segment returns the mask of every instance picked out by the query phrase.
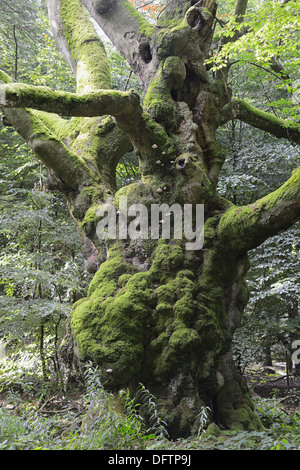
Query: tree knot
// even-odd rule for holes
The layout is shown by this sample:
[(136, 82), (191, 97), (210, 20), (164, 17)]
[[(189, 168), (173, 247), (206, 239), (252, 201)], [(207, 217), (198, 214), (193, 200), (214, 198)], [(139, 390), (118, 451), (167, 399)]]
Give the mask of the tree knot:
[(208, 1), (201, 1), (200, 1), (187, 10), (185, 17), (186, 22), (191, 29), (195, 31), (201, 31), (205, 26), (208, 27), (212, 24), (213, 18), (213, 14), (211, 10), (213, 10), (215, 5), (214, 0)]
[(98, 14), (105, 14), (115, 6), (115, 0), (94, 0), (93, 5), (93, 6), (95, 10)]

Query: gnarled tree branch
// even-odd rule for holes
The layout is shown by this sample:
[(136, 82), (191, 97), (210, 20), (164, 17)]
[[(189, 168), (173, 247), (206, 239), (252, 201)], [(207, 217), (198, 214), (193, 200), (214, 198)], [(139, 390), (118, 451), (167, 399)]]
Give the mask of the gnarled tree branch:
[(133, 92), (126, 92), (111, 90), (100, 90), (89, 93), (73, 93), (61, 91), (54, 91), (47, 87), (39, 87), (23, 84), (12, 83), (0, 86), (0, 105), (8, 107), (16, 107), (20, 108), (29, 107), (39, 110), (69, 116), (94, 117), (104, 115), (112, 115), (116, 117), (131, 119), (137, 114), (141, 114), (142, 110), (140, 103), (139, 96)]
[[(74, 153), (70, 152), (66, 146), (41, 120), (35, 111), (22, 106), (18, 109), (15, 107), (5, 107), (5, 103), (0, 100), (0, 105), (10, 123), (24, 140), (28, 143), (40, 160), (45, 163), (47, 167), (53, 170), (58, 178), (59, 178), (65, 183), (67, 187), (75, 189), (78, 185), (95, 179), (95, 177), (83, 160), (83, 159)], [(16, 86), (9, 75), (0, 70), (0, 82), (7, 84), (5, 85), (0, 85), (1, 89), (12, 86)]]
[(96, 180), (96, 175), (88, 167), (82, 158), (69, 150), (42, 122), (35, 114), (33, 110), (27, 109), (5, 108), (4, 111), (6, 116), (15, 129), (33, 150), (38, 157), (48, 168), (53, 170), (58, 178), (62, 180), (67, 187), (75, 189), (81, 184), (86, 184)]
[(234, 98), (231, 103), (223, 108), (223, 117), (222, 124), (233, 119), (238, 119), (254, 127), (267, 132), (279, 138), (285, 138), (297, 144), (300, 144), (300, 126), (289, 124), (284, 120), (277, 117), (270, 113), (261, 110), (253, 106), (244, 100)]
[(293, 174), (290, 179), (275, 191), (249, 205), (241, 207), (233, 206), (223, 215), (220, 221), (218, 231), (218, 235), (223, 242), (229, 247), (239, 253), (243, 253), (256, 247), (263, 243), (266, 239), (288, 228), (300, 218), (300, 167), (292, 173)]
[(152, 48), (151, 39), (155, 31), (155, 27), (149, 24), (142, 14), (138, 12), (132, 4), (127, 0), (82, 0), (82, 2), (90, 13), (92, 17), (104, 32), (127, 61), (136, 75), (140, 78), (141, 82), (145, 85), (147, 81), (147, 75), (152, 73)]
[(57, 91), (54, 91), (47, 87), (38, 87), (22, 84), (8, 84), (0, 86), (0, 105), (9, 108), (21, 108), (30, 107), (37, 110), (50, 112), (72, 116), (93, 117), (104, 115), (110, 115), (114, 116), (119, 127), (129, 138), (138, 151), (143, 155), (144, 159), (149, 158), (151, 163), (152, 158), (157, 158), (157, 150), (158, 146), (163, 155), (162, 159), (167, 160), (174, 156), (174, 147), (163, 126), (154, 121), (148, 114), (144, 112), (140, 102), (139, 96), (134, 92), (124, 92), (112, 90), (100, 90), (86, 94), (81, 94)]

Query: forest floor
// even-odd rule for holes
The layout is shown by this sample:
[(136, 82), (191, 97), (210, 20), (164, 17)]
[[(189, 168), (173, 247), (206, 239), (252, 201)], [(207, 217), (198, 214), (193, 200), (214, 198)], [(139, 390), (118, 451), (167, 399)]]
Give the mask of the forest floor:
[[(163, 447), (155, 447), (157, 439), (149, 443), (146, 447), (154, 445), (154, 449), (173, 450), (204, 450), (215, 449), (219, 450), (238, 449), (257, 449), (262, 443), (266, 446), (260, 450), (273, 449), (273, 441), (279, 447), (283, 438), (285, 448), (289, 443), (285, 436), (290, 435), (292, 449), (300, 449), (300, 438), (298, 430), (300, 423), (300, 378), (293, 375), (287, 377), (284, 364), (276, 364), (273, 368), (267, 367), (255, 366), (243, 373), (247, 380), (254, 402), (259, 402), (259, 412), (268, 420), (270, 424), (283, 422), (274, 434), (267, 431), (265, 435), (261, 433), (248, 433), (248, 437), (243, 431), (224, 431), (214, 436), (206, 436), (205, 432), (197, 437), (173, 441), (164, 441)], [(34, 416), (41, 419), (49, 418), (63, 422), (63, 434), (77, 433), (86, 415), (85, 389), (78, 384), (67, 392), (55, 389), (49, 391), (43, 398), (40, 393), (35, 394), (33, 389), (24, 390), (3, 390), (0, 394), (0, 412), (3, 408), (13, 415), (26, 415), (28, 406), (34, 407)], [(271, 400), (271, 405), (260, 405), (265, 401)], [(278, 416), (278, 410), (284, 418)]]
[[(300, 403), (300, 376), (291, 375), (287, 377), (284, 364), (275, 364), (275, 367), (267, 367), (255, 366), (244, 373), (244, 374), (253, 397), (257, 397), (269, 399), (276, 398), (279, 403), (281, 403), (282, 408), (291, 413)], [(71, 388), (69, 392), (60, 393), (54, 393), (41, 402), (43, 404), (39, 407), (40, 413), (48, 414), (70, 410), (76, 410), (81, 411), (80, 405), (81, 397), (84, 392), (84, 387), (79, 385)], [(0, 406), (2, 401), (5, 400), (5, 395), (0, 396)]]
[[(300, 377), (293, 375), (287, 377), (284, 365), (281, 365), (273, 367), (267, 367), (255, 366), (244, 373), (246, 379), (253, 397), (267, 398), (276, 398), (283, 408), (290, 412), (300, 405)], [(81, 397), (84, 392), (83, 386), (76, 386), (71, 388), (69, 392), (65, 392), (57, 391), (49, 394), (47, 398), (43, 399), (38, 407), (40, 413), (47, 415), (72, 410), (82, 411), (80, 405)], [(16, 406), (9, 403), (10, 390), (9, 393), (4, 392), (0, 393), (0, 407), (4, 405), (12, 409)], [(26, 399), (26, 393), (19, 393), (22, 400)]]
[(281, 405), (283, 409), (290, 413), (291, 413), (299, 406), (300, 400), (300, 376), (296, 376), (293, 374), (287, 376), (286, 371), (285, 364), (279, 363), (271, 367), (266, 367), (256, 366), (247, 371), (244, 375), (247, 380), (248, 385), (253, 395), (268, 399), (272, 398), (276, 398)]

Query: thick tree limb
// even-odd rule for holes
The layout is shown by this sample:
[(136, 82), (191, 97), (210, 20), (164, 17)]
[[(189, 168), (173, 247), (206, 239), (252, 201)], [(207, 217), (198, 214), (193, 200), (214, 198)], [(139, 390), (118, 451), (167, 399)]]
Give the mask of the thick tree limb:
[(155, 27), (149, 24), (143, 16), (135, 8), (128, 0), (81, 0), (93, 18), (111, 41), (128, 62), (134, 72), (140, 79), (143, 84), (149, 71), (148, 69), (152, 70), (151, 39), (155, 31)]
[(151, 166), (152, 157), (157, 159), (157, 148), (165, 155), (164, 159), (170, 159), (170, 156), (174, 157), (174, 147), (163, 126), (154, 121), (147, 113), (143, 112), (139, 96), (134, 92), (124, 92), (112, 90), (101, 90), (87, 94), (80, 94), (58, 91), (54, 91), (47, 87), (38, 87), (21, 84), (8, 84), (0, 86), (0, 105), (9, 108), (22, 108), (29, 107), (50, 113), (56, 113), (71, 116), (94, 117), (104, 115), (110, 115), (114, 116), (119, 127), (129, 138), (133, 144), (140, 153), (142, 158), (148, 158)]
[(137, 113), (141, 114), (142, 110), (139, 100), (139, 96), (133, 92), (124, 92), (112, 90), (100, 90), (86, 94), (73, 93), (58, 91), (54, 91), (47, 87), (39, 87), (23, 84), (9, 84), (0, 86), (0, 106), (24, 108), (28, 107), (39, 110), (69, 116), (93, 117), (102, 115), (125, 116), (131, 118)]
[(47, 0), (48, 13), (51, 30), (52, 33), (58, 48), (61, 52), (73, 72), (74, 76), (76, 76), (76, 72), (77, 70), (75, 58), (73, 58), (67, 41), (65, 37), (65, 31), (63, 23), (60, 17), (60, 2), (57, 0)]
[(99, 89), (111, 88), (110, 73), (108, 61), (104, 45), (101, 39), (95, 30), (90, 20), (86, 10), (83, 6), (80, 0), (47, 0), (50, 24), (52, 32), (58, 47), (64, 56), (74, 73), (77, 83), (77, 91), (85, 93)]
[(227, 247), (234, 249), (238, 253), (243, 253), (258, 246), (268, 238), (288, 228), (300, 219), (300, 168), (298, 168), (287, 182), (275, 191), (260, 199), (250, 205), (241, 207), (233, 206), (223, 215), (220, 221), (218, 231), (218, 235)]
[(279, 138), (283, 138), (300, 145), (300, 126), (292, 125), (270, 113), (261, 110), (241, 99), (233, 99), (231, 103), (227, 105), (223, 109), (222, 125), (233, 119), (238, 119), (254, 127), (267, 132)]
[[(0, 105), (3, 109), (6, 117), (10, 123), (24, 140), (33, 150), (37, 156), (47, 167), (55, 172), (56, 176), (62, 180), (69, 188), (76, 188), (80, 184), (94, 181), (96, 177), (96, 173), (91, 171), (86, 164), (83, 159), (68, 149), (61, 139), (56, 136), (49, 128), (46, 123), (51, 115), (52, 128), (56, 126), (59, 128), (64, 121), (59, 116), (55, 115), (44, 113), (42, 121), (40, 118), (39, 113), (24, 106), (19, 109), (16, 107), (11, 108), (3, 106), (5, 104), (0, 100)], [(16, 86), (10, 76), (4, 72), (0, 70), (0, 90), (8, 86)], [(1, 82), (7, 84), (1, 86)]]
[[(35, 111), (33, 115), (33, 110), (30, 110), (31, 114), (40, 119), (46, 128), (51, 131), (60, 139), (64, 141), (69, 132), (70, 121), (62, 118), (58, 114), (42, 112)], [(0, 69), (0, 89), (2, 84), (13, 84), (14, 80), (10, 76)], [(24, 117), (30, 111), (24, 109)], [(9, 114), (13, 113), (13, 109), (11, 109)], [(20, 113), (17, 114), (20, 116)]]
[[(56, 175), (70, 187), (75, 187), (89, 180), (91, 184), (96, 179), (98, 183), (101, 178), (99, 172), (108, 186), (114, 188), (115, 174), (115, 168), (122, 155), (132, 149), (132, 143), (128, 138), (116, 125), (110, 117), (99, 117), (92, 119), (86, 118), (76, 118), (69, 120), (61, 118), (58, 114), (30, 109), (26, 106), (19, 109), (16, 107), (4, 109), (5, 116), (33, 150), (37, 156), (46, 166), (54, 171)], [(13, 85), (13, 79), (0, 69), (0, 82)]]
[(63, 119), (55, 114), (35, 110), (35, 114), (46, 126), (49, 129), (65, 144), (69, 151), (80, 156), (85, 161), (89, 168), (96, 175), (100, 172), (103, 179), (111, 189), (114, 189), (115, 175), (115, 168), (122, 156), (127, 152), (132, 151), (132, 144), (124, 132), (121, 131), (111, 117), (105, 116), (90, 118), (81, 118)]
[(248, 4), (248, 0), (237, 0), (236, 6), (234, 14), (235, 18), (238, 23), (242, 23), (247, 9)]
[(77, 155), (69, 151), (67, 147), (45, 126), (32, 110), (28, 109), (14, 109), (5, 108), (5, 114), (15, 129), (33, 150), (38, 157), (46, 166), (54, 171), (56, 175), (70, 188), (77, 188), (79, 184), (93, 181), (96, 176), (89, 169), (83, 160)]

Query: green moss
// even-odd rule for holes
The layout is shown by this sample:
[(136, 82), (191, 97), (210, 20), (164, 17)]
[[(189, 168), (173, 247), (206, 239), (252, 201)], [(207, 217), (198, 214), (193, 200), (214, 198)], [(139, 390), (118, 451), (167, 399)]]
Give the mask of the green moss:
[(159, 278), (164, 278), (164, 274), (167, 278), (170, 272), (170, 269), (168, 257), (169, 253), (169, 247), (165, 240), (159, 238), (158, 242), (157, 247), (152, 265), (150, 269), (150, 273), (154, 279)]
[(101, 265), (99, 269), (95, 275), (89, 287), (88, 294), (90, 296), (94, 295), (94, 298), (98, 296), (102, 297), (101, 292), (105, 292), (107, 289), (111, 290), (111, 284), (113, 284), (116, 290), (118, 286), (118, 280), (123, 274), (127, 274), (132, 273), (132, 266), (123, 261), (121, 253), (113, 253), (113, 249), (110, 249), (108, 259), (103, 263)]
[(171, 113), (171, 117), (174, 121), (174, 112), (175, 114), (174, 103), (170, 92), (170, 88), (166, 87), (166, 84), (161, 69), (155, 77), (151, 82), (148, 88), (144, 101), (144, 108), (150, 115), (154, 117), (160, 122), (166, 117), (166, 113)]
[(169, 347), (177, 349), (177, 354), (184, 350), (185, 353), (190, 353), (195, 350), (195, 348), (201, 341), (199, 334), (195, 330), (188, 328), (177, 328), (173, 333), (170, 338), (169, 343)]
[(157, 354), (161, 353), (161, 352), (168, 344), (169, 336), (168, 332), (163, 332), (155, 339), (151, 341), (150, 346), (150, 350)]
[(190, 324), (190, 323), (195, 311), (195, 306), (196, 302), (194, 300), (192, 295), (185, 295), (185, 296), (177, 301), (174, 306), (174, 314), (176, 318), (177, 319), (181, 321), (185, 324)]
[(10, 76), (0, 69), (0, 82), (7, 83), (12, 83), (13, 81), (10, 77)]
[(171, 89), (176, 89), (181, 87), (185, 78), (186, 71), (183, 61), (178, 57), (171, 56), (166, 59), (158, 70), (155, 76), (151, 81), (148, 87), (146, 95), (144, 99), (144, 109), (158, 122), (162, 122), (169, 129), (176, 128), (176, 108), (171, 93)]
[(31, 138), (34, 134), (34, 139), (31, 145), (34, 151), (44, 163), (55, 171), (56, 175), (60, 176), (70, 187), (77, 187), (79, 183), (84, 184), (88, 181), (94, 181), (95, 177), (81, 156), (67, 148), (55, 134), (44, 124), (40, 118), (40, 113), (31, 110), (27, 110), (27, 113), (30, 119), (31, 131)]
[(118, 280), (118, 285), (121, 287), (125, 287), (132, 275), (127, 273), (125, 273), (120, 276)]
[(208, 243), (213, 241), (216, 235), (217, 228), (218, 224), (218, 218), (216, 217), (211, 217), (205, 221), (205, 225), (204, 232), (205, 242)]
[(147, 21), (128, 0), (122, 0), (123, 5), (130, 15), (133, 18), (138, 22), (139, 26), (139, 33), (141, 36), (145, 36), (148, 38), (152, 38), (155, 32), (155, 27), (147, 22)]
[(213, 436), (217, 437), (220, 436), (221, 432), (220, 428), (219, 427), (216, 423), (210, 423), (207, 428), (205, 432), (205, 437)]
[(115, 173), (115, 165), (121, 155), (129, 149), (129, 145), (124, 139), (124, 147), (116, 148), (115, 141), (121, 142), (121, 132), (116, 126), (111, 117), (102, 117), (90, 118), (74, 117), (70, 120), (62, 119), (56, 115), (38, 111), (35, 112), (44, 124), (67, 146), (69, 151), (76, 155), (84, 162), (86, 167), (94, 177), (94, 182), (99, 183), (100, 176), (99, 169), (101, 173), (101, 178), (108, 188), (114, 189)]
[(159, 302), (156, 307), (155, 311), (153, 315), (155, 321), (157, 333), (159, 334), (164, 333), (168, 328), (168, 324), (171, 328), (172, 326), (172, 316), (173, 310), (171, 305), (167, 303), (163, 302)]
[[(101, 265), (90, 286), (87, 298), (76, 304), (72, 314), (71, 323), (82, 359), (91, 358), (100, 365), (104, 382), (112, 388), (130, 383), (132, 387), (140, 382), (153, 384), (164, 398), (167, 393), (171, 395), (170, 402), (164, 401), (164, 409), (174, 425), (180, 426), (180, 433), (184, 429), (196, 429), (197, 404), (203, 388), (203, 396), (216, 396), (223, 389), (223, 395), (218, 396), (218, 405), (222, 410), (219, 421), (234, 426), (256, 427), (248, 397), (243, 401), (243, 391), (226, 379), (217, 380), (215, 365), (218, 358), (229, 350), (231, 338), (227, 329), (224, 300), (224, 293), (230, 280), (223, 278), (221, 258), (217, 249), (206, 248), (206, 253), (193, 254), (197, 268), (194, 272), (190, 269), (191, 263), (181, 244), (160, 239), (156, 243), (156, 247), (151, 256), (152, 263), (148, 271), (137, 272), (135, 268), (124, 259), (128, 245), (117, 242), (112, 245), (107, 260)], [(231, 280), (235, 278), (237, 266), (228, 272)], [(144, 247), (142, 243), (136, 247), (135, 255)], [(216, 262), (220, 267), (216, 273)]]
[[(154, 374), (156, 378), (161, 380), (176, 374), (175, 371), (185, 366), (187, 372), (191, 367), (191, 354), (195, 354), (201, 344), (201, 339), (198, 333), (193, 329), (185, 327), (183, 323), (178, 322), (178, 326), (169, 336), (168, 342), (164, 341), (164, 347), (161, 348), (159, 356), (154, 358)], [(153, 355), (154, 351), (152, 351)]]
[(184, 261), (184, 255), (182, 247), (181, 247), (177, 245), (173, 245), (171, 251), (169, 257), (168, 257), (170, 268), (176, 270), (181, 267)]
[(253, 117), (255, 120), (255, 116), (256, 117), (276, 126), (276, 127), (280, 127), (284, 129), (288, 129), (287, 128), (291, 131), (296, 131), (300, 133), (300, 129), (299, 126), (290, 126), (285, 120), (281, 119), (270, 113), (261, 110), (253, 106), (248, 102), (244, 100), (240, 99), (235, 99), (235, 100), (238, 104), (240, 106), (250, 113)]
[(190, 279), (187, 275), (190, 272), (185, 270), (180, 271), (176, 273), (175, 283), (175, 287), (177, 294), (177, 296), (184, 296), (188, 294), (193, 294), (196, 288), (196, 286), (195, 282)]
[[(113, 246), (106, 261), (101, 266), (91, 282), (88, 293), (88, 298), (76, 305), (72, 317), (71, 324), (82, 356), (95, 358), (106, 367), (113, 362), (115, 355), (115, 342), (124, 340), (129, 356), (131, 349), (141, 351), (143, 346), (144, 331), (148, 331), (146, 326), (148, 309), (155, 307), (156, 299), (160, 299), (156, 306), (154, 317), (157, 316), (155, 323), (157, 330), (165, 330), (167, 323), (172, 329), (172, 306), (165, 300), (177, 297), (186, 292), (187, 286), (182, 276), (178, 276), (181, 286), (176, 294), (176, 285), (172, 284), (161, 286), (157, 293), (153, 289), (153, 275), (163, 268), (168, 276), (172, 277), (171, 273), (174, 269), (174, 259), (182, 260), (182, 252), (176, 247), (170, 247), (159, 240), (158, 248), (154, 257), (156, 261), (152, 266), (152, 270), (134, 273), (133, 267), (122, 260), (122, 251), (117, 243)], [(121, 368), (118, 357), (116, 366), (118, 370), (118, 376), (113, 380), (121, 380)], [(136, 368), (140, 367), (142, 357), (137, 357), (133, 355)], [(170, 262), (167, 255), (174, 252)], [(177, 348), (174, 335), (173, 341), (175, 350)], [(127, 376), (129, 364), (123, 377)], [(167, 334), (170, 339), (171, 331)], [(151, 316), (148, 320), (152, 324)], [(89, 329), (89, 333), (82, 331)]]
[(175, 285), (173, 281), (173, 280), (168, 283), (163, 285), (160, 285), (155, 291), (156, 296), (157, 294), (158, 302), (163, 301), (167, 303), (168, 305), (174, 302), (176, 298)]
[[(42, 111), (35, 111), (35, 115), (51, 130), (54, 132), (54, 133), (61, 141), (66, 142), (66, 139), (70, 139), (74, 137), (77, 131), (73, 123), (73, 119), (69, 120), (62, 118), (56, 114)], [(77, 121), (80, 118), (76, 118)]]
[(88, 208), (88, 209), (85, 214), (84, 218), (82, 222), (83, 226), (87, 224), (93, 223), (97, 222), (98, 219), (97, 214), (97, 210), (99, 206), (100, 205), (96, 204)]
[(77, 62), (77, 91), (80, 92), (99, 89), (111, 88), (110, 71), (104, 45), (99, 37), (96, 33), (89, 19), (87, 12), (78, 0), (61, 0), (60, 7), (60, 13), (65, 29), (65, 36), (69, 45), (72, 54), (73, 60)]
[(172, 29), (178, 27), (187, 27), (187, 25), (184, 19), (183, 20), (184, 13), (189, 6), (190, 6), (190, 2), (187, 1), (185, 6), (182, 1), (180, 6), (173, 7), (171, 11), (165, 11), (159, 16), (158, 20), (158, 24), (160, 28), (165, 28)]
[(151, 185), (147, 183), (137, 182), (128, 185), (118, 190), (116, 194), (114, 199), (114, 203), (117, 209), (119, 209), (120, 201), (120, 197), (127, 197), (127, 208), (136, 203), (143, 204), (149, 211), (151, 204), (155, 204), (157, 202), (154, 196), (154, 191)]
[(214, 195), (213, 185), (207, 175), (207, 174), (201, 161), (197, 160), (197, 158), (190, 153), (184, 153), (175, 158), (175, 164), (177, 169), (180, 170), (181, 162), (184, 161), (184, 172), (178, 170), (176, 174), (175, 192), (176, 192), (178, 201), (183, 204), (206, 204), (211, 201)]
[[(249, 205), (240, 207), (234, 206), (230, 207), (221, 218), (218, 228), (218, 236), (232, 248), (238, 252), (249, 250), (261, 244), (265, 239), (278, 232), (278, 226), (285, 221), (284, 210), (287, 214), (293, 204), (297, 204), (300, 184), (300, 167), (293, 172), (290, 179), (284, 183), (281, 187), (264, 197)], [(289, 226), (290, 222), (286, 224)]]
[(92, 225), (95, 231), (95, 225), (99, 219), (97, 215), (97, 211), (100, 205), (105, 199), (107, 195), (107, 189), (103, 186), (99, 185), (95, 186), (87, 186), (82, 188), (80, 192), (74, 200), (72, 207), (72, 213), (76, 219), (82, 221), (82, 227), (90, 231), (89, 225)]
[(180, 57), (184, 55), (184, 51), (188, 42), (190, 38), (190, 32), (186, 22), (181, 18), (178, 20), (174, 19), (166, 23), (170, 25), (160, 30), (158, 34), (158, 55), (161, 59), (165, 59), (170, 56), (178, 56)]
[(122, 260), (122, 252), (120, 244), (116, 243), (112, 246), (107, 259), (99, 268), (90, 285), (87, 298), (75, 306), (72, 316), (71, 323), (80, 351), (81, 357), (90, 357), (105, 368), (113, 368), (113, 373), (110, 378), (115, 383), (122, 383), (127, 380), (129, 375), (140, 369), (144, 350), (143, 339), (147, 312), (152, 300), (152, 293), (151, 284), (147, 273), (134, 273), (133, 267)]
[(229, 429), (237, 431), (242, 430), (254, 431), (261, 430), (262, 426), (260, 422), (258, 417), (257, 417), (252, 409), (246, 405), (236, 409), (227, 408), (226, 413), (226, 418), (229, 425)]

